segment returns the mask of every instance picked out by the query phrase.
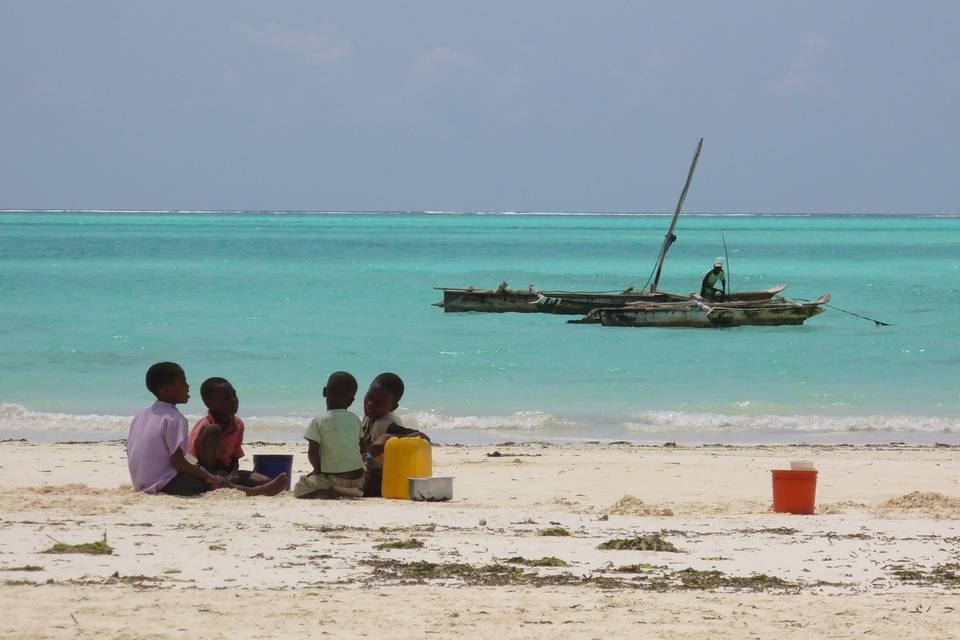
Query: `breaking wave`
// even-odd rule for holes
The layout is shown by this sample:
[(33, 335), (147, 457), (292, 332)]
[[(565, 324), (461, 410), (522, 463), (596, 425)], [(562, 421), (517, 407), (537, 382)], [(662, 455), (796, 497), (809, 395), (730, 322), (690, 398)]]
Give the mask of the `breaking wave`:
[(909, 416), (905, 415), (841, 416), (807, 415), (730, 415), (711, 413), (695, 413), (664, 411), (645, 411), (632, 413), (631, 420), (623, 424), (627, 431), (638, 433), (667, 433), (688, 432), (711, 433), (859, 433), (880, 432), (903, 433), (952, 433), (960, 431), (960, 417)]
[[(17, 433), (25, 436), (31, 433), (82, 433), (112, 435), (126, 435), (133, 415), (75, 414), (33, 411), (19, 404), (7, 403), (0, 403), (0, 433)], [(259, 432), (301, 434), (312, 417), (305, 415), (286, 415), (284, 416), (242, 416), (247, 430), (252, 432), (254, 439)], [(185, 414), (188, 421), (191, 425), (197, 421), (201, 415)]]
[[(902, 433), (907, 434), (960, 434), (960, 416), (940, 416), (875, 415), (871, 416), (781, 415), (743, 415), (665, 411), (638, 411), (620, 418), (571, 419), (540, 411), (522, 411), (501, 415), (474, 415), (458, 416), (432, 411), (400, 413), (405, 425), (431, 433), (444, 433), (443, 440), (452, 441), (457, 433), (510, 433), (546, 439), (590, 438), (605, 439), (635, 438), (665, 434), (700, 436), (721, 435), (770, 435)], [(80, 433), (104, 438), (125, 436), (131, 419), (130, 415), (73, 414), (35, 411), (14, 403), (0, 403), (0, 432), (4, 437)], [(268, 438), (299, 439), (312, 417), (304, 413), (272, 416), (243, 416), (249, 440)], [(188, 423), (192, 424), (201, 416), (187, 414)]]
[(549, 432), (551, 428), (567, 430), (578, 426), (576, 422), (562, 419), (551, 414), (539, 411), (522, 411), (506, 415), (482, 416), (452, 416), (431, 412), (417, 412), (403, 416), (405, 425), (426, 431), (445, 431), (468, 430), (493, 431), (528, 431)]

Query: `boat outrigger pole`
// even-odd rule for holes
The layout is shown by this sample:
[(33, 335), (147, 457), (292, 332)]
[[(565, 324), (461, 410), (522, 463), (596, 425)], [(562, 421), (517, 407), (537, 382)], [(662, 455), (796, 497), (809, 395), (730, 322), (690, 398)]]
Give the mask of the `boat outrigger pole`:
[(649, 292), (653, 292), (657, 291), (661, 273), (667, 253), (670, 247), (677, 238), (673, 233), (686, 196), (693, 177), (694, 173), (703, 144), (703, 138), (700, 138), (682, 191), (679, 198), (674, 214), (668, 229), (660, 252), (655, 270), (655, 275), (650, 286)]

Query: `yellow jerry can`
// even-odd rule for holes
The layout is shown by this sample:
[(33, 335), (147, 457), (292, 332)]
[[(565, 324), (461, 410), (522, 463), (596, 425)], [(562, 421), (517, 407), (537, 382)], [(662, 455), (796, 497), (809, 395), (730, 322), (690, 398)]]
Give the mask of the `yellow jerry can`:
[(409, 477), (427, 477), (432, 476), (432, 448), (430, 442), (420, 437), (401, 438), (395, 437), (388, 440), (385, 445), (382, 484), (382, 494), (383, 498), (409, 499)]

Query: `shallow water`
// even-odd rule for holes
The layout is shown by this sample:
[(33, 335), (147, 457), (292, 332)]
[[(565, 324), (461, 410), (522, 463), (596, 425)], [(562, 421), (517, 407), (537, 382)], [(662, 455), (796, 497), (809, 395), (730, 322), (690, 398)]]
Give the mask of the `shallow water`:
[(241, 416), (253, 416), (258, 438), (298, 437), (306, 416), (323, 409), (320, 389), (331, 370), (347, 369), (364, 385), (379, 371), (396, 370), (408, 383), (401, 411), (446, 440), (543, 438), (686, 439), (717, 441), (849, 439), (951, 441), (960, 421), (960, 298), (960, 217), (870, 216), (682, 216), (660, 288), (692, 292), (727, 240), (734, 289), (759, 289), (786, 281), (789, 295), (808, 299), (830, 291), (835, 305), (892, 323), (888, 328), (830, 310), (800, 327), (749, 327), (725, 330), (608, 328), (566, 324), (564, 316), (447, 314), (430, 305), (441, 297), (432, 286), (494, 286), (504, 278), (517, 287), (612, 290), (645, 284), (668, 221), (667, 216), (378, 214), (13, 212), (0, 214), (0, 359), (0, 435), (35, 438), (72, 433), (122, 437), (130, 412), (150, 401), (142, 381), (145, 368), (158, 359), (182, 362), (195, 393), (184, 413), (200, 414), (199, 383), (209, 375), (232, 379), (241, 397)]

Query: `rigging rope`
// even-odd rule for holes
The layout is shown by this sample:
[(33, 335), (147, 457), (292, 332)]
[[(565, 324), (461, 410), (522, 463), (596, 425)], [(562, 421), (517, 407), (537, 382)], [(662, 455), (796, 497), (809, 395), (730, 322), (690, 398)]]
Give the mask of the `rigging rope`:
[(654, 276), (657, 267), (657, 263), (655, 263), (645, 283), (641, 289), (641, 291), (647, 291), (650, 284)]
[[(885, 322), (859, 314), (825, 303), (822, 306), (830, 308), (852, 316), (874, 322), (876, 326), (895, 326), (890, 323)], [(793, 298), (796, 300), (811, 302), (809, 299)]]

